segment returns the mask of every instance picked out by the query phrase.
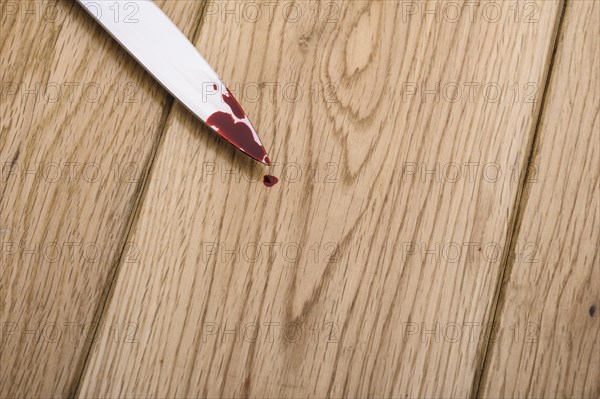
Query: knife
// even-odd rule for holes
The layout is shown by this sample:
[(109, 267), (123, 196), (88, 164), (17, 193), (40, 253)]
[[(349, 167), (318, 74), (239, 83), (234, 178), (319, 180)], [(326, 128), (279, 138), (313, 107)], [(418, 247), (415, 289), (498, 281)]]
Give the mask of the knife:
[[(97, 22), (105, 28), (122, 47), (140, 63), (161, 85), (210, 128), (244, 153), (267, 166), (271, 163), (264, 147), (255, 129), (242, 108), (218, 75), (187, 38), (152, 0), (77, 0)], [(116, 12), (116, 7), (125, 8), (120, 12)], [(129, 16), (123, 18), (124, 13)]]

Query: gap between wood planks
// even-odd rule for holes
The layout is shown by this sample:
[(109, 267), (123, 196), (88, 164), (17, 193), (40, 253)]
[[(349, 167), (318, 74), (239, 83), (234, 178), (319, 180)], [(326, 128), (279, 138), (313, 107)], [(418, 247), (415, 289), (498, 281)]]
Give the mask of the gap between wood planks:
[[(143, 168), (142, 178), (136, 189), (135, 200), (128, 218), (119, 249), (119, 255), (109, 273), (108, 282), (104, 288), (103, 293), (96, 309), (94, 312), (92, 320), (97, 320), (88, 349), (84, 351), (77, 365), (77, 367), (80, 371), (70, 392), (69, 397), (78, 397), (82, 377), (87, 366), (90, 354), (98, 333), (99, 328), (105, 315), (106, 306), (110, 301), (115, 283), (121, 269), (123, 257), (125, 253), (129, 236), (133, 227), (138, 219), (149, 185), (147, 184), (153, 172), (156, 161), (156, 156), (164, 141), (166, 135), (168, 122), (172, 113), (175, 102), (175, 98), (170, 93), (158, 128), (160, 132), (158, 138), (152, 148), (151, 154)], [(202, 5), (199, 14), (199, 23), (191, 37), (192, 43), (195, 43), (199, 37), (203, 24), (206, 7), (210, 0), (205, 0)], [(153, 79), (149, 74), (148, 77)]]
[(539, 139), (541, 123), (542, 122), (550, 84), (556, 60), (556, 56), (565, 17), (568, 0), (561, 0), (560, 14), (557, 18), (551, 43), (552, 51), (547, 64), (541, 101), (537, 110), (536, 122), (533, 127), (529, 145), (526, 148), (527, 154), (523, 172), (521, 176), (513, 207), (511, 223), (507, 231), (507, 244), (502, 254), (502, 262), (493, 300), (491, 314), (491, 328), (487, 329), (484, 341), (484, 347), (480, 350), (476, 360), (476, 374), (474, 379), (471, 398), (479, 398), (482, 379), (487, 364), (490, 345), (495, 323), (503, 308), (505, 280), (509, 278), (514, 264), (511, 254), (514, 252), (521, 223), (527, 203), (527, 198), (530, 187), (527, 183), (527, 179), (537, 143)]

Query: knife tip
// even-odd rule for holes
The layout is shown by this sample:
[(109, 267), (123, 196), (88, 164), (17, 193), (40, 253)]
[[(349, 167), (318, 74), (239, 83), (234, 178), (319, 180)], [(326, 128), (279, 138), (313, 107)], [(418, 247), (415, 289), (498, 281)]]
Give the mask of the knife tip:
[(221, 83), (225, 91), (219, 92), (218, 84), (214, 83), (213, 87), (222, 97), (223, 103), (227, 104), (229, 110), (222, 109), (213, 113), (206, 121), (206, 124), (240, 150), (259, 162), (267, 166), (271, 166), (271, 161), (254, 127), (239, 103), (228, 88)]

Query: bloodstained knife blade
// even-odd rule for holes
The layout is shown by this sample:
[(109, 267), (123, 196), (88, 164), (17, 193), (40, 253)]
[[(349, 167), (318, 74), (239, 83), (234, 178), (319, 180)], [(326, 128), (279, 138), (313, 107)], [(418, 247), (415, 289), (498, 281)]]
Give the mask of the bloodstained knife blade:
[(168, 91), (194, 114), (213, 130), (243, 152), (260, 162), (271, 165), (266, 151), (255, 129), (240, 105), (217, 74), (189, 40), (152, 0), (129, 0), (120, 3), (123, 7), (127, 6), (130, 16), (125, 19), (116, 17), (115, 6), (119, 8), (119, 1), (95, 0), (77, 0), (121, 45)]

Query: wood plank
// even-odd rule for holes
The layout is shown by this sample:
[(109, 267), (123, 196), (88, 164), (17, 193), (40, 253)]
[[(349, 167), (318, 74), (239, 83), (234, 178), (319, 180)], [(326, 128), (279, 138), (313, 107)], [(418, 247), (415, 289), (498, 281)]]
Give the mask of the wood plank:
[(600, 398), (600, 326), (598, 310), (600, 302), (599, 234), (600, 120), (600, 5), (594, 1), (569, 1), (567, 4), (545, 106), (532, 157), (533, 171), (525, 189), (514, 247), (500, 299), (495, 333), (490, 345), (481, 391), (483, 397), (562, 397)]
[[(3, 168), (0, 192), (0, 239), (2, 243), (0, 266), (0, 324), (2, 331), (0, 373), (0, 397), (65, 397), (73, 394), (90, 346), (88, 335), (92, 335), (131, 221), (130, 216), (139, 200), (148, 165), (154, 154), (171, 102), (169, 96), (73, 1), (14, 1), (1, 3), (0, 50), (1, 114), (0, 159)], [(163, 2), (159, 2), (189, 35), (197, 29), (203, 3), (193, 1)], [(133, 17), (131, 9), (120, 9), (118, 18)]]
[[(540, 104), (531, 95), (540, 96), (553, 46), (560, 1), (528, 2), (516, 18), (509, 2), (497, 2), (499, 15), (481, 5), (457, 21), (425, 13), (424, 2), (415, 11), (401, 1), (303, 2), (264, 2), (257, 3), (264, 13), (243, 17), (244, 7), (226, 13), (222, 2), (210, 3), (198, 46), (231, 86), (254, 121), (276, 165), (269, 170), (282, 179), (272, 190), (261, 185), (258, 166), (222, 142), (177, 107), (169, 123), (131, 239), (139, 249), (138, 264), (122, 263), (101, 327), (102, 337), (94, 343), (78, 394), (83, 397), (365, 397), (370, 396), (465, 397), (471, 394), (485, 342), (482, 326), (488, 321), (519, 181), (510, 171), (525, 162)], [(109, 339), (110, 328), (133, 324), (129, 339)], [(458, 341), (452, 339), (453, 325), (474, 327), (473, 340), (464, 331)], [(440, 82), (440, 99), (421, 90), (434, 88)], [(438, 164), (438, 177), (420, 174)], [(462, 178), (449, 169), (455, 163), (462, 167)], [(495, 102), (493, 86), (502, 90), (503, 96)], [(452, 97), (457, 86), (465, 91), (460, 99)], [(466, 172), (469, 163), (478, 163), (478, 171)], [(293, 88), (301, 88), (303, 95), (293, 96)], [(421, 170), (411, 175), (414, 164)], [(470, 83), (474, 94), (466, 95)]]

